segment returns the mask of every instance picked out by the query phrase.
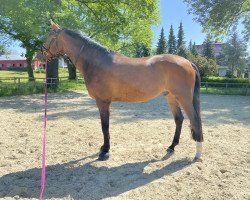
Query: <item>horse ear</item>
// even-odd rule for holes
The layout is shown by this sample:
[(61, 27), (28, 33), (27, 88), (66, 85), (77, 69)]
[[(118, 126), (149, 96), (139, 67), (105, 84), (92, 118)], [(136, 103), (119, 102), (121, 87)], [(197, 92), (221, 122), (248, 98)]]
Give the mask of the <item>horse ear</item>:
[(51, 21), (50, 19), (51, 27), (53, 30), (57, 30), (60, 29), (60, 26), (52, 21), (52, 19)]

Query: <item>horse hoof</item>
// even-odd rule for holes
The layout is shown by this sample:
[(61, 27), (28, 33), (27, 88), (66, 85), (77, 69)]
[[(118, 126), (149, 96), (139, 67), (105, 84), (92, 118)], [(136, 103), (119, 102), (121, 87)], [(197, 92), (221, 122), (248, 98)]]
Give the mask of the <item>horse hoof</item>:
[(109, 153), (104, 151), (102, 151), (99, 155), (98, 160), (100, 161), (104, 161), (108, 159), (109, 157)]

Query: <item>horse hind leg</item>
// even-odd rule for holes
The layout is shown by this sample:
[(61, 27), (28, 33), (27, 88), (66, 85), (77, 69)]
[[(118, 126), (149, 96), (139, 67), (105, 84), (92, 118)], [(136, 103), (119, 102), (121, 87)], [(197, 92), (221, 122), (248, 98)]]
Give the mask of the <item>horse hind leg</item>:
[(203, 137), (201, 120), (200, 115), (201, 114), (197, 113), (201, 111), (195, 109), (193, 104), (192, 101), (190, 101), (186, 99), (180, 99), (180, 103), (188, 117), (190, 121), (191, 127), (191, 134), (194, 141), (196, 141), (196, 151), (195, 160), (199, 160), (201, 157), (202, 151), (202, 147)]
[(166, 96), (166, 99), (168, 103), (170, 109), (173, 115), (175, 122), (176, 126), (175, 133), (172, 143), (168, 148), (168, 152), (173, 152), (175, 147), (175, 146), (179, 144), (180, 135), (181, 133), (182, 125), (184, 118), (178, 102), (176, 100), (174, 96), (170, 94)]

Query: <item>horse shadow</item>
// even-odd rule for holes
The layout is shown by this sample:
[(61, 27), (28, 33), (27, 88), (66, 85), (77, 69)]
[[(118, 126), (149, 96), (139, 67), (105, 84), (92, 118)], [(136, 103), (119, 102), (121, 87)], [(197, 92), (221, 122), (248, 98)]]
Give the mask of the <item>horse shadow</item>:
[[(46, 186), (44, 195), (44, 199), (70, 197), (77, 200), (84, 199), (100, 199), (117, 196), (125, 192), (138, 188), (147, 184), (164, 176), (169, 175), (190, 166), (192, 162), (186, 158), (175, 161), (165, 164), (165, 161), (172, 155), (168, 155), (159, 160), (152, 160), (123, 164), (119, 166), (109, 167), (105, 166), (105, 162), (100, 162), (92, 159), (98, 155), (94, 155), (80, 159), (61, 164), (51, 165), (47, 166), (46, 177)], [(38, 198), (40, 187), (40, 180), (41, 168), (33, 168), (28, 170), (7, 174), (0, 178), (0, 198), (8, 197), (31, 198)], [(160, 162), (165, 166), (150, 173), (144, 171), (148, 166)]]

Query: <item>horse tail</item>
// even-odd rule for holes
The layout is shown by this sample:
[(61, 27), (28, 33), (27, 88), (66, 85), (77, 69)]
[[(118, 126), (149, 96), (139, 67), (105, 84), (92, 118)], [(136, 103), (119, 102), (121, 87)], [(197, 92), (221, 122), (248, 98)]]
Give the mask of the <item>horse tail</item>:
[(193, 99), (193, 105), (195, 113), (195, 119), (196, 123), (195, 131), (193, 128), (191, 129), (192, 137), (195, 141), (200, 142), (204, 141), (203, 140), (203, 136), (201, 120), (200, 107), (200, 87), (201, 81), (200, 74), (198, 68), (195, 64), (192, 63), (192, 65), (196, 72), (196, 76), (194, 88)]

